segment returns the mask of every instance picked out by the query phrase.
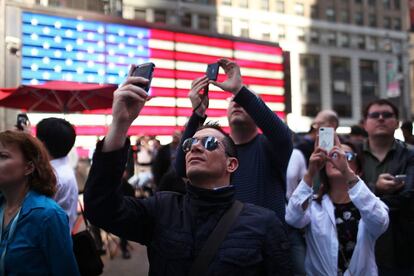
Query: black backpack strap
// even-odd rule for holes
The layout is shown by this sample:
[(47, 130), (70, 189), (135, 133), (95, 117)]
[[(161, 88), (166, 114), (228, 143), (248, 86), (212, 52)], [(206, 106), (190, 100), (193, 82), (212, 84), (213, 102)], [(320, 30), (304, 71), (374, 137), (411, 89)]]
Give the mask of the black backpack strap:
[(244, 205), (239, 200), (235, 200), (232, 205), (223, 215), (217, 224), (213, 231), (209, 236), (204, 246), (195, 260), (191, 267), (189, 276), (198, 276), (205, 275), (211, 262), (216, 255), (216, 253), (222, 242), (242, 210)]

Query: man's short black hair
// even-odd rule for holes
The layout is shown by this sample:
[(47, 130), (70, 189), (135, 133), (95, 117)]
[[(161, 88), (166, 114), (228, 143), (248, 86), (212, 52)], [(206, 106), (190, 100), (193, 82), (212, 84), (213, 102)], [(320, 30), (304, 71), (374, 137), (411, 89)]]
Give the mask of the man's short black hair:
[(413, 130), (413, 123), (410, 121), (404, 121), (401, 126), (400, 128), (404, 130), (408, 130), (411, 134)]
[(376, 105), (387, 105), (391, 107), (397, 119), (399, 118), (399, 111), (397, 107), (390, 101), (385, 99), (377, 99), (367, 104), (363, 111), (363, 115), (364, 119), (367, 119), (368, 113), (371, 106)]
[(222, 129), (218, 122), (207, 122), (206, 124), (199, 127), (196, 132), (197, 132), (200, 130), (208, 128), (214, 129), (220, 132), (224, 135), (224, 138), (223, 143), (227, 154), (231, 157), (236, 157), (237, 159), (237, 150), (234, 142), (230, 136)]
[(37, 124), (36, 129), (36, 134), (37, 138), (43, 142), (49, 153), (53, 159), (64, 157), (69, 153), (73, 146), (75, 142), (76, 137), (76, 133), (74, 127), (67, 121), (63, 119), (59, 118), (52, 118), (54, 117), (44, 119)]

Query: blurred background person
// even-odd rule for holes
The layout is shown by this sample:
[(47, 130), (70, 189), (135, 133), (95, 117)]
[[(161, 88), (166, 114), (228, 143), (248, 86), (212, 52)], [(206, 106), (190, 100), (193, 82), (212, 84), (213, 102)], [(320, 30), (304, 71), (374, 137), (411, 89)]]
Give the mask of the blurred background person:
[(55, 172), (57, 179), (57, 190), (54, 196), (55, 201), (65, 210), (69, 218), (70, 229), (72, 230), (73, 227), (77, 218), (78, 194), (78, 186), (74, 170), (70, 162), (68, 155), (74, 145), (76, 138), (76, 133), (74, 127), (69, 122), (64, 119), (58, 118), (46, 118), (39, 122), (36, 127), (36, 135), (39, 140), (43, 142), (48, 152), (51, 159), (51, 164)]
[[(356, 148), (350, 143), (341, 145), (337, 137), (335, 146), (329, 153), (317, 146), (311, 156), (308, 169), (303, 179), (290, 198), (286, 213), (286, 222), (294, 227), (301, 228), (305, 227), (307, 247), (305, 262), (306, 275), (370, 275), (374, 276), (378, 274), (374, 253), (375, 241), (387, 229), (389, 220), (387, 206), (375, 196), (358, 176), (362, 169)], [(319, 171), (322, 185), (315, 200), (313, 196), (313, 178)]]
[(73, 253), (68, 218), (66, 214), (62, 209), (52, 198), (56, 191), (56, 177), (50, 164), (46, 150), (37, 139), (26, 133), (22, 132), (7, 131), (0, 133), (0, 216), (1, 234), (0, 261), (1, 275), (79, 275), (77, 264)]
[(401, 128), (404, 138), (405, 143), (412, 145), (414, 145), (413, 125), (412, 121), (404, 121), (401, 126), (400, 128)]

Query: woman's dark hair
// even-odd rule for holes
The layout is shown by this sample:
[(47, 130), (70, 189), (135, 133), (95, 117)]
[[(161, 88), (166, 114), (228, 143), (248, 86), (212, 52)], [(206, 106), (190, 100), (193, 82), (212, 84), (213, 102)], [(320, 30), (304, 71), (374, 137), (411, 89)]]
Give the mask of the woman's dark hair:
[(47, 151), (43, 145), (39, 140), (27, 133), (18, 131), (6, 131), (4, 132), (0, 132), (0, 143), (5, 146), (12, 145), (16, 146), (22, 152), (23, 156), (27, 162), (32, 162), (34, 169), (29, 178), (28, 185), (29, 183), (30, 188), (40, 194), (51, 197), (56, 193), (56, 176), (50, 163)]
[[(326, 172), (326, 168), (324, 166), (320, 171), (319, 175), (320, 181), (320, 186), (315, 200), (319, 203), (321, 203), (323, 196), (329, 192), (330, 188), (330, 184), (329, 179)], [(358, 144), (356, 144), (347, 140), (345, 140), (340, 142), (342, 143), (340, 144), (349, 146), (356, 155), (356, 159), (355, 159), (357, 167), (357, 171), (355, 171), (356, 174), (360, 174), (362, 172), (363, 168), (363, 160), (361, 146)]]

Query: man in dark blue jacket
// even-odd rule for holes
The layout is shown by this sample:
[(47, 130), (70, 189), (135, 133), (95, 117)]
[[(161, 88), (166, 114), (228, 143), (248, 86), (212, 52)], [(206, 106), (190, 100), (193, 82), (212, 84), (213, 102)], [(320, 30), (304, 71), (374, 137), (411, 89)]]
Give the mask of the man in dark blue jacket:
[[(138, 199), (123, 196), (120, 188), (121, 178), (125, 165), (129, 144), (126, 140), (128, 128), (136, 118), (147, 100), (147, 95), (144, 90), (134, 84), (138, 83), (147, 84), (147, 80), (137, 77), (131, 77), (114, 93), (113, 120), (105, 140), (98, 144), (85, 189), (85, 212), (88, 219), (94, 224), (121, 237), (138, 242), (147, 246), (150, 268), (149, 275), (188, 275), (191, 266), (211, 233), (226, 210), (234, 203), (234, 188), (230, 183), (230, 176), (238, 167), (237, 153), (233, 141), (219, 127), (210, 125), (201, 128), (182, 145), (185, 152), (186, 172), (191, 184), (188, 185), (186, 195), (169, 192), (161, 192), (147, 199)], [(272, 211), (246, 203), (241, 212), (230, 229), (205, 273), (209, 275), (290, 275), (289, 245), (285, 229)]]
[[(224, 70), (227, 77), (224, 82), (209, 81), (206, 76), (193, 81), (191, 91), (189, 95), (194, 110), (183, 135), (182, 140), (192, 136), (199, 125), (203, 124), (206, 119), (206, 110), (208, 106), (208, 96), (202, 92), (211, 83), (232, 94), (227, 113), (230, 130), (230, 135), (236, 145), (239, 158), (239, 168), (234, 174), (232, 181), (236, 190), (236, 199), (267, 208), (274, 211), (282, 222), (285, 218), (286, 192), (286, 173), (287, 167), (293, 147), (291, 132), (286, 124), (255, 94), (244, 85), (238, 63), (226, 59), (221, 59), (217, 62)], [(178, 149), (176, 161), (176, 172), (185, 178), (184, 155), (182, 150)], [(259, 127), (263, 134), (259, 134)]]

